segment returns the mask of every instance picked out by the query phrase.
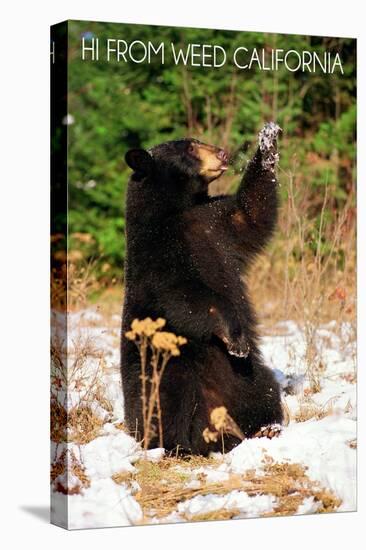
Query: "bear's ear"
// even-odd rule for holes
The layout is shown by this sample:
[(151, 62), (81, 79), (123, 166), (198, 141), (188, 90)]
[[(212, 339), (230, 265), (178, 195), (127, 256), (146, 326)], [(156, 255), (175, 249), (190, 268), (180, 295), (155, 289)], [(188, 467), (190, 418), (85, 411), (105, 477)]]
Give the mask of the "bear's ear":
[(135, 172), (145, 176), (150, 174), (152, 170), (154, 165), (154, 161), (152, 157), (146, 150), (142, 149), (132, 149), (127, 152), (125, 156), (125, 160), (128, 166), (134, 170)]

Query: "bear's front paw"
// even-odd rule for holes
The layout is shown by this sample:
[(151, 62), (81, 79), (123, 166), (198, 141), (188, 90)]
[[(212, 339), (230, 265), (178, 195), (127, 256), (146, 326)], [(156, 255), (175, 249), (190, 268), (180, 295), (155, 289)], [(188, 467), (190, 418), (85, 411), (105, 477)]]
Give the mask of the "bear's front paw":
[(261, 152), (261, 161), (263, 169), (267, 170), (274, 171), (275, 166), (279, 159), (279, 154), (277, 151), (277, 139), (278, 135), (281, 129), (277, 123), (270, 122), (265, 124), (263, 128), (259, 134), (259, 148)]
[(277, 437), (281, 434), (282, 430), (282, 428), (280, 424), (274, 424), (266, 426), (263, 427), (254, 434), (254, 437), (266, 437), (270, 439)]

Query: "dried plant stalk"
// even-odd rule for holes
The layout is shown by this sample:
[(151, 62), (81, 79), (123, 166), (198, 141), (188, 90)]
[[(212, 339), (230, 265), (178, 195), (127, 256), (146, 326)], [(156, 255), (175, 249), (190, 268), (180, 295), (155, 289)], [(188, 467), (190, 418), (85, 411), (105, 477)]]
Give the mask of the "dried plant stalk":
[[(131, 325), (131, 330), (125, 333), (125, 337), (135, 343), (139, 351), (141, 367), (141, 391), (143, 426), (143, 446), (145, 450), (149, 448), (150, 443), (155, 434), (153, 422), (155, 416), (158, 421), (158, 426), (159, 446), (164, 447), (163, 434), (162, 411), (160, 397), (160, 386), (163, 375), (167, 365), (170, 359), (180, 355), (180, 346), (186, 344), (187, 340), (181, 336), (177, 336), (173, 333), (160, 330), (165, 326), (166, 321), (160, 317), (154, 321), (149, 317), (143, 320), (135, 319)], [(150, 370), (150, 376), (147, 374)]]

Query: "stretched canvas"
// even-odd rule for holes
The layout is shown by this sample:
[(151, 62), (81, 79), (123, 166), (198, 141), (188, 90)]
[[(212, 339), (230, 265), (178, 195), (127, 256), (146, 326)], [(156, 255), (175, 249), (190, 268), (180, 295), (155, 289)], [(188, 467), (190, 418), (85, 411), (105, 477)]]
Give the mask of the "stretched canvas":
[(51, 517), (54, 524), (70, 529), (142, 525), (356, 511), (356, 134), (356, 39), (344, 38), (80, 21), (67, 21), (51, 27)]

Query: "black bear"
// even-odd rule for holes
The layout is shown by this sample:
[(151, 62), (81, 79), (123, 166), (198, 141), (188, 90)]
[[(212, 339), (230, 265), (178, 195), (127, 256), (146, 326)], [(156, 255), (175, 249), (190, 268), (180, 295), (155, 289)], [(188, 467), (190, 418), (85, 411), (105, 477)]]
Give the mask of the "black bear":
[[(124, 337), (134, 319), (163, 317), (167, 321), (166, 329), (189, 340), (181, 349), (181, 355), (170, 360), (162, 378), (160, 392), (164, 445), (167, 450), (181, 449), (192, 454), (205, 454), (222, 448), (222, 441), (207, 441), (203, 436), (204, 429), (213, 427), (210, 421), (212, 409), (224, 406), (236, 426), (236, 430), (226, 430), (224, 446), (227, 451), (240, 442), (241, 437), (251, 437), (259, 433), (268, 434), (268, 426), (281, 423), (283, 419), (279, 386), (271, 370), (265, 366), (258, 347), (255, 315), (249, 299), (244, 277), (252, 261), (269, 239), (275, 226), (278, 206), (275, 166), (277, 159), (277, 138), (279, 127), (273, 123), (267, 123), (259, 135), (259, 145), (253, 158), (248, 164), (237, 192), (233, 195), (208, 197), (208, 185), (228, 168), (228, 155), (224, 150), (193, 139), (176, 140), (155, 146), (149, 150), (135, 149), (126, 153), (126, 163), (134, 170), (128, 185), (126, 219), (127, 255), (125, 265), (125, 286), (121, 346), (121, 366), (126, 425), (131, 432), (141, 431), (142, 421), (140, 356), (134, 343)], [(157, 445), (156, 437), (149, 443), (152, 447)]]

